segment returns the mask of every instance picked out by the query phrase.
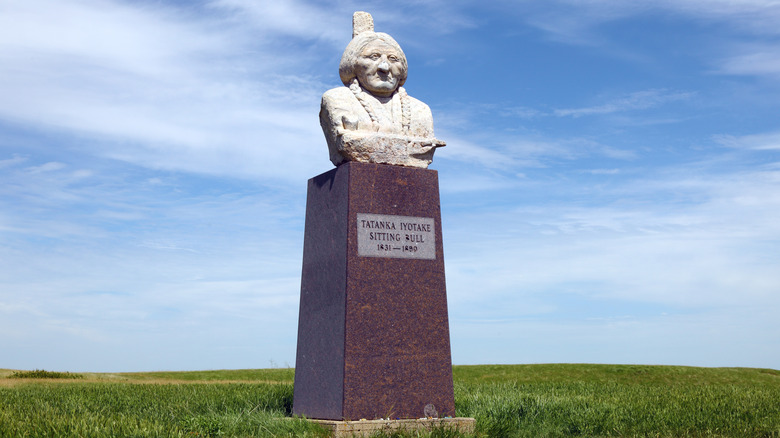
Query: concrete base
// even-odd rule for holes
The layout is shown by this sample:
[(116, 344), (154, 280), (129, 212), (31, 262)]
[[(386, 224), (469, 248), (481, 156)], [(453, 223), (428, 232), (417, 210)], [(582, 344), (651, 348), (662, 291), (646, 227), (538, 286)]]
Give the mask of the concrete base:
[(341, 421), (329, 420), (319, 420), (313, 419), (308, 421), (314, 422), (331, 431), (334, 438), (347, 437), (367, 437), (379, 432), (386, 432), (391, 433), (395, 431), (404, 431), (411, 432), (423, 430), (431, 430), (439, 428), (456, 429), (465, 433), (473, 433), (475, 425), (475, 418), (457, 417), (455, 418), (432, 418), (416, 419), (382, 420)]

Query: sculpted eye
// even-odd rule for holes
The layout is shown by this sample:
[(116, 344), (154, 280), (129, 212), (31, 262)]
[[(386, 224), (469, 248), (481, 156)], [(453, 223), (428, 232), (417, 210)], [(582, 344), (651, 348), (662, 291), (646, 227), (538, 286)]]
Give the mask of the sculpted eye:
[(401, 60), (396, 56), (392, 55), (387, 58), (392, 62), (398, 62)]
[(381, 55), (377, 53), (371, 53), (373, 54), (369, 55), (369, 58), (373, 60), (376, 60), (381, 58)]

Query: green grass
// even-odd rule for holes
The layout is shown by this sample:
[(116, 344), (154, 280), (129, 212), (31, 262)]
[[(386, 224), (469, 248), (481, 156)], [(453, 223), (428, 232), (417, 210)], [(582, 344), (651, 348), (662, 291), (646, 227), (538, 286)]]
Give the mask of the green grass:
[[(780, 371), (764, 369), (560, 364), (556, 365), (505, 365), (455, 366), (454, 371), (457, 415), (477, 418), (477, 437), (780, 437)], [(215, 437), (326, 436), (322, 429), (299, 419), (291, 419), (293, 369), (269, 369), (261, 370), (94, 374), (85, 372), (82, 379), (59, 379), (11, 378), (15, 371), (0, 369), (0, 437), (120, 437)], [(444, 430), (418, 436), (451, 437), (464, 435)]]
[(780, 371), (765, 369), (565, 364), (549, 365), (494, 365), (454, 368), (457, 414), (477, 417), (478, 429), (487, 436), (551, 437), (566, 436), (686, 437), (780, 437)]
[(180, 371), (133, 373), (123, 373), (115, 375), (132, 381), (165, 380), (187, 381), (200, 382), (229, 381), (258, 382), (293, 383), (294, 379), (294, 369), (290, 368), (275, 368), (271, 369), (218, 370), (208, 371)]
[(139, 437), (284, 436), (323, 436), (322, 430), (304, 421), (296, 419), (279, 420), (289, 415), (292, 403), (292, 385), (287, 383), (277, 384), (230, 383), (222, 384), (153, 384), (92, 382), (63, 384), (47, 382), (18, 385), (0, 389), (0, 437), (116, 437), (135, 436)]

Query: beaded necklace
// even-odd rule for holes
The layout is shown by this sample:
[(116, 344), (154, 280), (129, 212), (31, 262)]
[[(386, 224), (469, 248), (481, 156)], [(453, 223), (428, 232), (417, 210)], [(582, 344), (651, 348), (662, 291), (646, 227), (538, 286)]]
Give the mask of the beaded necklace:
[[(357, 78), (354, 78), (349, 87), (355, 96), (369, 116), (375, 131), (378, 130), (379, 126), (378, 117), (371, 103), (366, 97), (366, 93), (359, 84)], [(411, 121), (411, 112), (408, 95), (403, 87), (399, 87), (397, 91), (401, 106), (402, 130), (407, 133), (410, 129)]]

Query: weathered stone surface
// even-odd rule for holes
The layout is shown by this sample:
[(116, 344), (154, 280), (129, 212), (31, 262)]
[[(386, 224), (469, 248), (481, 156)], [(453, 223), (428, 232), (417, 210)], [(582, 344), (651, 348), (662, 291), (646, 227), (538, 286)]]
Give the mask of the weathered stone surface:
[(340, 77), (345, 86), (329, 90), (323, 96), (320, 114), (320, 122), (328, 144), (331, 161), (336, 165), (349, 161), (354, 161), (426, 168), (431, 162), (436, 148), (445, 146), (444, 142), (435, 138), (433, 130), (433, 120), (430, 109), (426, 104), (408, 95), (402, 85), (406, 82), (408, 68), (406, 57), (398, 44), (389, 34), (373, 32), (373, 20), (367, 12), (356, 12), (353, 18), (353, 38), (345, 50), (339, 68)]
[[(343, 420), (391, 418), (417, 418), (435, 415), (440, 417), (455, 416), (437, 171), (355, 162), (350, 162), (310, 180), (308, 191), (293, 413), (313, 418)], [(358, 246), (359, 214), (432, 219), (435, 247), (433, 258), (415, 258), (360, 256)], [(405, 244), (408, 229), (384, 224), (378, 230), (398, 234), (398, 240)], [(424, 239), (428, 221), (408, 219), (404, 228), (417, 229)], [(388, 242), (375, 236), (376, 246)], [(382, 216), (363, 216), (380, 221)]]
[(428, 418), (400, 420), (387, 420), (344, 421), (324, 420), (312, 420), (321, 426), (331, 431), (333, 438), (350, 437), (364, 437), (373, 436), (379, 433), (392, 434), (396, 432), (405, 432), (413, 435), (420, 432), (429, 432), (442, 429), (455, 430), (465, 434), (473, 433), (475, 426), (475, 418), (467, 418), (457, 417), (455, 418)]

